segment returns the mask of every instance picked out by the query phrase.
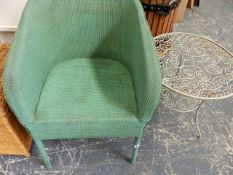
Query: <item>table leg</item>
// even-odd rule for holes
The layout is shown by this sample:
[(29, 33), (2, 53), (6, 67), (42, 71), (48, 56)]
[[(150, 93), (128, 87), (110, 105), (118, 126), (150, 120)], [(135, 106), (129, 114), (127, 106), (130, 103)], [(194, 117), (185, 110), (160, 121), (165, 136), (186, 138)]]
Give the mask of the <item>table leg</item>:
[(200, 139), (201, 135), (200, 129), (198, 124), (198, 120), (197, 122), (198, 118), (199, 110), (202, 105), (205, 101), (206, 100), (202, 100), (198, 107), (196, 111), (195, 118), (195, 124), (197, 128), (198, 133), (197, 138), (198, 139)]

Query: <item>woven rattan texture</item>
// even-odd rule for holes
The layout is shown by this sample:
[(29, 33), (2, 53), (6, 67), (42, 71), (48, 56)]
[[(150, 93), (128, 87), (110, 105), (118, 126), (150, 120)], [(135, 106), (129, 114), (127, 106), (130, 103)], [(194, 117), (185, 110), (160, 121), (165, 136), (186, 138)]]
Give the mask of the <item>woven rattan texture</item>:
[[(60, 1), (49, 0), (45, 1), (41, 0), (31, 0), (27, 4), (20, 24), (14, 40), (13, 45), (8, 58), (4, 75), (4, 89), (8, 102), (20, 121), (30, 132), (36, 139), (69, 138), (113, 136), (141, 136), (144, 127), (151, 118), (152, 114), (159, 102), (161, 89), (161, 76), (159, 63), (155, 53), (156, 51), (154, 44), (140, 1), (136, 0), (92, 0), (86, 1), (80, 0)], [(93, 118), (93, 123), (88, 123), (88, 121), (81, 123), (78, 117), (74, 120), (66, 120), (70, 116), (65, 115), (56, 121), (57, 115), (51, 123), (47, 114), (43, 114), (43, 118), (48, 120), (37, 120), (36, 111), (44, 90), (44, 84), (49, 77), (48, 74), (58, 64), (62, 64), (69, 60), (77, 59), (78, 63), (81, 58), (88, 58), (92, 59), (101, 58), (118, 62), (126, 67), (127, 71), (123, 76), (131, 75), (137, 106), (136, 121), (126, 121), (116, 117), (121, 114), (122, 108), (115, 112), (114, 116), (117, 118), (112, 122), (105, 123), (104, 117), (95, 117), (96, 112), (92, 113), (91, 104), (98, 103), (100, 99), (94, 98), (90, 105), (84, 98), (85, 109), (71, 108), (77, 112), (86, 111), (86, 115), (91, 114)], [(70, 73), (68, 79), (75, 81), (86, 79), (85, 73), (81, 74), (76, 79), (76, 74)], [(74, 97), (71, 89), (62, 101), (57, 102), (62, 106), (69, 99)], [(92, 78), (100, 84), (105, 82), (96, 79), (94, 73)], [(107, 93), (100, 85), (99, 93)], [(98, 110), (99, 113), (106, 112), (105, 117), (109, 110)], [(93, 72), (98, 69), (92, 64)], [(61, 84), (58, 88), (64, 88), (65, 83)], [(86, 89), (87, 93), (93, 87), (90, 87)], [(109, 85), (109, 92), (114, 93)], [(125, 98), (121, 97), (122, 99), (114, 102), (118, 103)], [(101, 69), (106, 69), (103, 63)], [(109, 98), (115, 94), (108, 94)], [(74, 85), (80, 85), (76, 81)]]
[(32, 139), (31, 138), (26, 131), (19, 123), (9, 108), (5, 100), (2, 87), (2, 74), (4, 65), (8, 52), (10, 45), (8, 44), (0, 44), (0, 81), (0, 86), (1, 90), (0, 91), (0, 154), (13, 155), (23, 155), (27, 157), (30, 155), (29, 151)]
[[(150, 120), (154, 111), (159, 103), (162, 83), (159, 61), (156, 56), (156, 51), (152, 36), (145, 17), (140, 1), (136, 0), (46, 0), (29, 0), (26, 6), (11, 49), (9, 55), (4, 72), (4, 79), (3, 86), (7, 101), (19, 120), (31, 133), (47, 168), (52, 167), (41, 140), (50, 139), (77, 138), (116, 137), (136, 137), (136, 142), (140, 141), (145, 127)], [(133, 148), (132, 163), (136, 161), (138, 148)], [(66, 66), (67, 62), (75, 60), (76, 67)]]
[(9, 109), (9, 108), (4, 98), (3, 90), (2, 85), (2, 78), (3, 68), (5, 63), (6, 57), (7, 56), (10, 45), (8, 44), (0, 44), (0, 78), (1, 76), (0, 81), (0, 110), (1, 116), (2, 116), (4, 117), (0, 117), (0, 123), (6, 122), (7, 118), (8, 120), (8, 115), (5, 115), (8, 113)]

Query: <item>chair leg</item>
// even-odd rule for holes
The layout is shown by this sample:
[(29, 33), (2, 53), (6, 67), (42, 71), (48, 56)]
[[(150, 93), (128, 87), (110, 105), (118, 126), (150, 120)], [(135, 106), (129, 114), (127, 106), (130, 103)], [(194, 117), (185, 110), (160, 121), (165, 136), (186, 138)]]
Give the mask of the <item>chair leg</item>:
[(134, 144), (132, 152), (131, 160), (131, 164), (134, 164), (135, 163), (137, 158), (138, 152), (140, 145), (141, 141), (141, 137), (135, 137)]
[(45, 164), (47, 169), (51, 169), (51, 165), (47, 152), (45, 150), (44, 145), (41, 140), (34, 140), (37, 147), (42, 158), (44, 162), (44, 164)]

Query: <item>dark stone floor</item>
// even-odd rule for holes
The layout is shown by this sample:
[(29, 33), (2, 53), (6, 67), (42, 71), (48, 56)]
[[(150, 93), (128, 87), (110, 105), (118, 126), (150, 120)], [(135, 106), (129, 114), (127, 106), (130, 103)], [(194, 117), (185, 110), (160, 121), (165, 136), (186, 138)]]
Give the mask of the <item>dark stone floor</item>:
[[(145, 132), (136, 165), (132, 166), (126, 161), (130, 155), (133, 140), (128, 138), (73, 140), (66, 140), (46, 141), (45, 144), (53, 165), (52, 171), (47, 171), (44, 167), (41, 159), (35, 146), (32, 147), (32, 154), (29, 160), (21, 157), (7, 156), (0, 156), (0, 175), (4, 175), (47, 174), (52, 175), (56, 174), (67, 175), (73, 174), (88, 175), (163, 175), (170, 175), (174, 174), (181, 175), (229, 175), (233, 175), (233, 120), (232, 115), (233, 97), (228, 99), (219, 101), (210, 101), (204, 104), (200, 110), (200, 116), (199, 120), (202, 137), (199, 141), (195, 138), (197, 133), (194, 121), (194, 112), (188, 113), (180, 113), (172, 111), (161, 104), (155, 113), (152, 120), (146, 129)], [(233, 53), (233, 0), (201, 0), (201, 7), (188, 10), (183, 22), (175, 26), (175, 31), (181, 31), (203, 35), (216, 41), (228, 49)]]

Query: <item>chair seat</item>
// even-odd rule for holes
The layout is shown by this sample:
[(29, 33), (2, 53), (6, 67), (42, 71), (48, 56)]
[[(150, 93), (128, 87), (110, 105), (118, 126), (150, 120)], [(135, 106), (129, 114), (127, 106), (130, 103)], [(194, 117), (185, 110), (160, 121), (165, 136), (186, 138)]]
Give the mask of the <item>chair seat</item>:
[(138, 121), (135, 94), (131, 77), (127, 69), (121, 63), (107, 59), (95, 58), (78, 58), (60, 63), (51, 70), (42, 89), (35, 116), (36, 116), (35, 121), (52, 122), (65, 122), (69, 121), (78, 122), (84, 122), (113, 121)]

